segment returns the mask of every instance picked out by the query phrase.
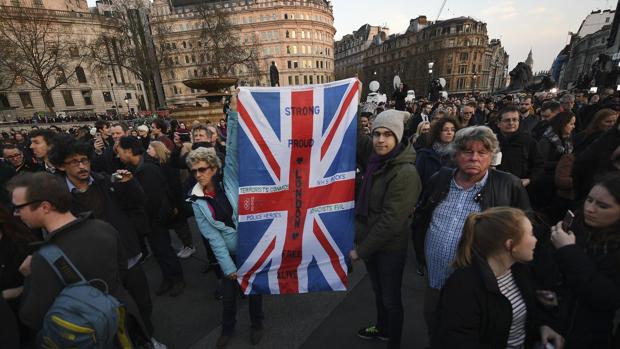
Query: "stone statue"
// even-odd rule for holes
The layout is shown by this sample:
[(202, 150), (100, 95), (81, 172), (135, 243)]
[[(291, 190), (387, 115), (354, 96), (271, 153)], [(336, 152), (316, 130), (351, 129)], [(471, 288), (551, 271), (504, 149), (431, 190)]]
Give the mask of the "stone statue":
[(507, 90), (512, 91), (524, 90), (532, 81), (533, 75), (531, 68), (527, 64), (523, 62), (519, 62), (515, 68), (509, 73), (511, 80), (510, 85)]
[(271, 87), (278, 86), (280, 86), (279, 81), (279, 72), (276, 66), (274, 61), (271, 62), (270, 71), (270, 79)]

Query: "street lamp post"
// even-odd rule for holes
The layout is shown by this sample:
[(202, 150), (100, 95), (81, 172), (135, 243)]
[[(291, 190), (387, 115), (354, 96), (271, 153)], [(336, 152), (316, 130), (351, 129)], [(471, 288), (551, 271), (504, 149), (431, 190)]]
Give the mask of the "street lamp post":
[(116, 101), (114, 89), (112, 80), (112, 76), (110, 75), (108, 75), (108, 78), (110, 83), (113, 100), (117, 116), (119, 115), (118, 106)]
[(130, 113), (129, 104), (129, 100), (126, 98), (124, 101), (126, 105), (127, 109), (127, 115), (129, 118), (129, 111)]
[(431, 87), (433, 71), (434, 61), (433, 63), (432, 61), (428, 63), (428, 72), (429, 76), (428, 87), (428, 93), (427, 93), (429, 101), (431, 98)]
[(475, 93), (476, 83), (477, 76), (475, 72), (473, 75), (472, 90), (472, 97), (473, 97)]

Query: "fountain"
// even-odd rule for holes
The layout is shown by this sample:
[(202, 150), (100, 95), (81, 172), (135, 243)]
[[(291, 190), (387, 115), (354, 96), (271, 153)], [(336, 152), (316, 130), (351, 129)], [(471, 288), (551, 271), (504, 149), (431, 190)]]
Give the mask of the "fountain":
[(183, 123), (190, 124), (194, 121), (205, 123), (209, 122), (216, 123), (221, 119), (225, 117), (223, 109), (223, 98), (230, 95), (229, 88), (237, 83), (238, 79), (233, 77), (206, 77), (187, 80), (183, 81), (186, 86), (193, 89), (204, 90), (207, 92), (197, 96), (197, 98), (205, 98), (208, 102), (208, 106), (197, 106), (179, 107), (171, 111), (171, 117)]

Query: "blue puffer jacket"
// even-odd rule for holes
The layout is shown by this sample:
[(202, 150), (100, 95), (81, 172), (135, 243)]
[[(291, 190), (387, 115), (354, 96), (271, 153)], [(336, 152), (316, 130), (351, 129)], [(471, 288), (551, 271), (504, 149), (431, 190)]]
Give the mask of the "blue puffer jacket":
[[(216, 220), (213, 216), (207, 202), (204, 198), (203, 188), (197, 183), (192, 190), (188, 201), (191, 202), (197, 224), (201, 233), (209, 242), (224, 275), (230, 275), (238, 270), (232, 256), (236, 253), (237, 239), (238, 234), (236, 228), (229, 227), (224, 222)], [(232, 207), (232, 221), (234, 226), (237, 227), (238, 176), (237, 141), (238, 113), (229, 111), (228, 118), (227, 154), (225, 160), (223, 185), (225, 194)]]

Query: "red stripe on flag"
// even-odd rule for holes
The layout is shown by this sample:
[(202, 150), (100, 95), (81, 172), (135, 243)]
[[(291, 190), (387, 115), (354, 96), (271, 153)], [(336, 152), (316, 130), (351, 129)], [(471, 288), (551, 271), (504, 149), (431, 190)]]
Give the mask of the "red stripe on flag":
[(336, 273), (345, 287), (349, 286), (348, 285), (348, 281), (346, 273), (339, 262), (340, 258), (327, 239), (325, 235), (315, 220), (313, 223), (313, 231), (318, 240), (329, 256), (330, 257), (330, 261)]
[(240, 284), (241, 289), (245, 293), (249, 283), (249, 280), (263, 263), (275, 248), (276, 237), (274, 236), (271, 242), (258, 260), (252, 267), (249, 271), (245, 273)]
[(348, 109), (351, 102), (358, 89), (358, 83), (354, 82), (352, 87), (347, 96), (333, 125), (325, 141), (322, 146), (321, 151), (321, 159), (323, 159), (325, 155), (331, 144), (332, 139), (333, 139), (338, 128), (343, 118), (345, 113)]
[(255, 139), (266, 159), (273, 171), (277, 179), (280, 180), (280, 167), (279, 165), (258, 129), (249, 115), (243, 104), (239, 100), (238, 105), (238, 110), (241, 117), (248, 128), (253, 138)]

